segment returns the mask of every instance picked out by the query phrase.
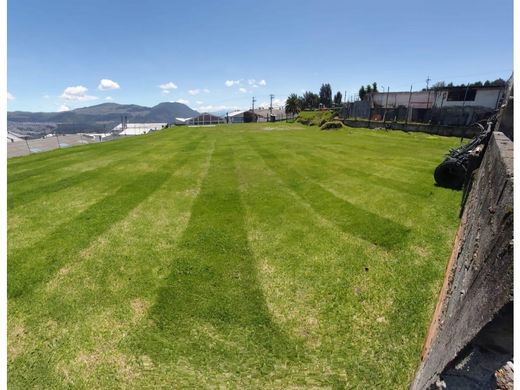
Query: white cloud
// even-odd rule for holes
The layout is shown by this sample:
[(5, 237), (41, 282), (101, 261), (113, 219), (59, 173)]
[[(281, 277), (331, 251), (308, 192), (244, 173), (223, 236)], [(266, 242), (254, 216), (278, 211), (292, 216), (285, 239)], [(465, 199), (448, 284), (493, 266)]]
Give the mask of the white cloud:
[(66, 100), (71, 101), (86, 101), (99, 99), (97, 97), (88, 95), (85, 93), (89, 90), (85, 87), (80, 85), (76, 86), (67, 87), (64, 91), (60, 97)]
[(62, 112), (69, 111), (70, 109), (69, 107), (64, 104), (63, 104), (58, 108), (58, 112)]
[(10, 100), (14, 100), (15, 98), (11, 93), (7, 91), (7, 99)]
[[(171, 90), (179, 88), (177, 86), (177, 85), (170, 81), (170, 82), (163, 84), (159, 85), (159, 87), (163, 92), (164, 93), (169, 93)], [(169, 91), (167, 92), (164, 92), (164, 91)]]
[(279, 107), (285, 105), (285, 100), (287, 99), (275, 99), (277, 98), (273, 99), (273, 107)]
[(241, 93), (246, 93), (247, 91), (247, 89), (242, 87), (240, 87), (239, 90)]
[(198, 89), (198, 88), (196, 89), (188, 90), (188, 93), (193, 96), (197, 95), (201, 93), (210, 93), (210, 90), (206, 88), (202, 89)]
[(104, 99), (110, 101), (114, 99), (110, 96), (108, 96)]
[(264, 86), (266, 85), (266, 81), (263, 79), (259, 81), (258, 81), (255, 79), (248, 79), (248, 84), (256, 88), (260, 86)]
[(196, 104), (199, 105), (203, 104), (203, 101), (196, 101)]
[(99, 84), (98, 87), (99, 90), (110, 90), (119, 89), (120, 87), (118, 83), (114, 81), (107, 79), (102, 79)]
[(237, 85), (241, 82), (238, 80), (226, 80), (225, 83), (226, 86), (229, 87), (234, 86), (232, 85)]
[(176, 100), (177, 103), (180, 103), (188, 105), (189, 104), (189, 100), (186, 100), (181, 98), (181, 99)]
[[(275, 98), (272, 102), (273, 107), (278, 108), (284, 105), (285, 103), (285, 99), (281, 99)], [(267, 108), (269, 108), (270, 103), (268, 102), (270, 101), (265, 101), (258, 105), (258, 107)]]

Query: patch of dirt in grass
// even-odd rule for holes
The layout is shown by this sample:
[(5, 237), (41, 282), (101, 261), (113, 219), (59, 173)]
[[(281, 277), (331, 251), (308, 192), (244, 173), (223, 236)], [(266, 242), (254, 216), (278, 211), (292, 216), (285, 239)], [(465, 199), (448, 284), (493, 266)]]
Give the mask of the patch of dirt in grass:
[(25, 345), (26, 333), (25, 329), (22, 325), (18, 324), (13, 327), (13, 329), (8, 334), (8, 357), (10, 361), (13, 361), (25, 351)]
[(425, 258), (426, 257), (430, 257), (432, 254), (431, 250), (428, 248), (421, 246), (414, 246), (413, 249), (415, 253), (421, 257)]
[(142, 356), (137, 360), (117, 351), (99, 349), (89, 352), (82, 351), (78, 354), (73, 362), (68, 365), (61, 363), (56, 367), (59, 372), (66, 382), (73, 383), (73, 378), (78, 377), (88, 383), (95, 384), (100, 377), (99, 371), (106, 367), (115, 374), (120, 382), (130, 384), (140, 375), (142, 369), (153, 369), (153, 364), (150, 358), (146, 356)]
[(140, 298), (139, 298), (132, 300), (130, 304), (133, 312), (133, 315), (132, 322), (135, 323), (139, 322), (146, 314), (148, 311), (150, 306), (150, 302)]
[(47, 291), (51, 291), (55, 290), (70, 272), (72, 267), (68, 264), (60, 268), (57, 272), (52, 279), (47, 282), (46, 289)]

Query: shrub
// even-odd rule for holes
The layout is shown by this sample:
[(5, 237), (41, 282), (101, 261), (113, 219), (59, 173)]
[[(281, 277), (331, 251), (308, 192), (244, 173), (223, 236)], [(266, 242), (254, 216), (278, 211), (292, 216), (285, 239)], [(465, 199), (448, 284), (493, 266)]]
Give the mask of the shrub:
[(343, 126), (342, 122), (338, 121), (329, 121), (320, 126), (320, 129), (323, 130), (335, 129), (342, 128)]

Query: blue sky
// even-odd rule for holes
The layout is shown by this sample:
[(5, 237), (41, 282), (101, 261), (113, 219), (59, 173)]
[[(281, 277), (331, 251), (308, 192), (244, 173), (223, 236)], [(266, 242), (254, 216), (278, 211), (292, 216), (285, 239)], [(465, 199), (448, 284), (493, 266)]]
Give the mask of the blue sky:
[(347, 90), (347, 97), (356, 93), (361, 85), (374, 82), (393, 91), (425, 88), (428, 75), (432, 83), (443, 80), (457, 83), (509, 77), (513, 69), (513, 5), (511, 0), (391, 1), (228, 1), (88, 0), (8, 0), (8, 110), (58, 111), (107, 102), (130, 103), (151, 106), (164, 101), (183, 101), (193, 108), (204, 111), (227, 110), (250, 107), (252, 95), (257, 99), (257, 106), (268, 102), (270, 93), (275, 95), (276, 102), (283, 101), (289, 93), (307, 90), (318, 92), (321, 83), (329, 82), (334, 92)]

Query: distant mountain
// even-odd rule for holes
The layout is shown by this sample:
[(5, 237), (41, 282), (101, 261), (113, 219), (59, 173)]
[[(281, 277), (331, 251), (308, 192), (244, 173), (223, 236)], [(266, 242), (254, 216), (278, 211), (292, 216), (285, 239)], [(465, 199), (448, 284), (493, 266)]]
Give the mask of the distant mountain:
[(190, 117), (195, 116), (199, 113), (182, 103), (173, 103), (165, 102), (152, 107), (146, 107), (132, 104), (128, 105), (113, 103), (107, 103), (75, 109), (70, 111), (49, 113), (43, 112), (30, 112), (16, 111), (7, 113), (8, 130), (15, 133), (28, 135), (36, 137), (57, 131), (61, 133), (94, 132), (108, 131), (121, 122), (121, 117), (125, 115), (129, 124), (138, 122), (151, 123), (163, 122), (172, 123), (176, 117)]

